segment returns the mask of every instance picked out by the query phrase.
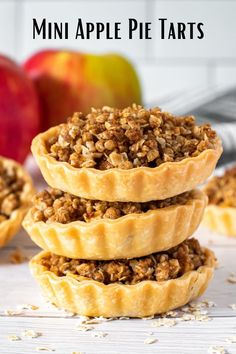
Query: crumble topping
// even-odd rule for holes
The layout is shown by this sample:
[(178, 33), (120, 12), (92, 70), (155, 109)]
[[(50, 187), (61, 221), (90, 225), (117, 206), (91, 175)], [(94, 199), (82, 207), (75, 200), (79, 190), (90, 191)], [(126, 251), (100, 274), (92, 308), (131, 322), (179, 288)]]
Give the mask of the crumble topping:
[(227, 170), (223, 176), (216, 176), (211, 179), (207, 185), (205, 189), (205, 191), (208, 196), (209, 202), (211, 204), (215, 204), (224, 207), (236, 207), (236, 166), (232, 168)]
[(2, 160), (0, 158), (0, 223), (5, 220), (9, 219), (11, 214), (14, 210), (19, 208), (21, 203), (21, 194), (23, 190), (25, 183), (23, 179), (18, 177), (17, 172), (17, 167), (13, 166), (5, 166)]
[(52, 189), (40, 191), (34, 198), (34, 206), (32, 209), (32, 215), (34, 222), (42, 221), (45, 222), (58, 222), (64, 224), (78, 220), (86, 222), (90, 222), (91, 220), (103, 218), (116, 219), (122, 216), (132, 213), (144, 213), (149, 210), (153, 210), (179, 204), (186, 204), (189, 199), (193, 197), (193, 192), (186, 192), (180, 195), (160, 201), (152, 201), (144, 203), (126, 202), (112, 202), (84, 199), (59, 190), (50, 188)]
[(48, 150), (51, 156), (60, 161), (64, 161), (69, 163), (74, 167), (91, 167), (103, 170), (114, 168), (129, 169), (142, 166), (155, 167), (167, 161), (179, 161), (188, 157), (195, 157), (205, 150), (215, 148), (216, 134), (208, 124), (197, 126), (193, 116), (186, 116), (178, 117), (166, 112), (162, 112), (160, 108), (145, 109), (141, 106), (135, 104), (123, 110), (104, 106), (101, 110), (92, 108), (90, 113), (86, 116), (80, 112), (69, 118), (66, 124), (61, 124), (59, 130), (59, 135), (52, 138), (48, 141)]
[(206, 256), (203, 250), (196, 239), (192, 238), (169, 250), (157, 253), (144, 257), (133, 259), (127, 259), (107, 261), (98, 261), (75, 259), (60, 256), (50, 253), (44, 256), (41, 260), (41, 264), (59, 277), (69, 274), (73, 274), (82, 278), (83, 279), (90, 279), (107, 284), (118, 282), (125, 284), (135, 284), (141, 281), (147, 280), (164, 281), (176, 278), (189, 271), (194, 270), (205, 264)]

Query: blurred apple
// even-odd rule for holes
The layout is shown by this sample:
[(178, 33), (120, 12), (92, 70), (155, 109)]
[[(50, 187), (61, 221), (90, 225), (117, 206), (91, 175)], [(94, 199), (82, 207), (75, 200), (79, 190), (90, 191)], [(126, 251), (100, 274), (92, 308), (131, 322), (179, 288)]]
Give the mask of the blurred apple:
[(37, 53), (27, 60), (24, 66), (25, 69), (34, 81), (37, 89), (40, 101), (42, 116), (41, 129), (46, 129), (51, 126), (64, 122), (66, 118), (76, 111), (89, 112), (91, 107), (100, 107), (104, 105), (113, 106), (120, 108), (126, 107), (134, 102), (141, 103), (141, 92), (138, 77), (133, 67), (124, 57), (115, 54), (97, 55), (85, 54), (71, 51), (53, 50), (47, 50)]
[(0, 155), (14, 159), (22, 163), (30, 150), (31, 139), (36, 135), (39, 129), (39, 108), (37, 94), (30, 78), (28, 78), (25, 72), (15, 62), (4, 56), (0, 55)]

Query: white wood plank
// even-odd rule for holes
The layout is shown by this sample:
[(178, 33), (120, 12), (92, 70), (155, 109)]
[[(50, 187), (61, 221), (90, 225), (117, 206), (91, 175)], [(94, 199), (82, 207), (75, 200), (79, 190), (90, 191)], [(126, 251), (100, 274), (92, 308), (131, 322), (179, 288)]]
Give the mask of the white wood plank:
[[(14, 353), (32, 353), (36, 352), (36, 347), (41, 346), (47, 346), (55, 350), (55, 353), (62, 354), (67, 354), (75, 352), (80, 352), (88, 354), (103, 353), (131, 353), (135, 354), (148, 353), (183, 354), (198, 353), (203, 354), (208, 352), (208, 348), (213, 345), (224, 346), (228, 353), (236, 353), (236, 344), (227, 343), (226, 339), (234, 335), (236, 331), (236, 318), (215, 318), (211, 321), (207, 322), (180, 323), (173, 327), (169, 328), (162, 327), (156, 328), (152, 327), (152, 321), (135, 320), (113, 321), (95, 325), (93, 330), (82, 333), (74, 329), (79, 320), (73, 318), (63, 319), (55, 319), (51, 318), (47, 319), (25, 318), (0, 319), (1, 336), (0, 334), (1, 353), (9, 354)], [(37, 332), (41, 332), (42, 336), (35, 339), (25, 339), (15, 342), (11, 342), (6, 338), (10, 335), (17, 335), (21, 336), (23, 330), (32, 329)], [(150, 345), (144, 344), (144, 340), (148, 337), (156, 338), (158, 341)], [(102, 338), (94, 338), (93, 335), (96, 331), (108, 334)], [(152, 335), (147, 335), (152, 332)]]

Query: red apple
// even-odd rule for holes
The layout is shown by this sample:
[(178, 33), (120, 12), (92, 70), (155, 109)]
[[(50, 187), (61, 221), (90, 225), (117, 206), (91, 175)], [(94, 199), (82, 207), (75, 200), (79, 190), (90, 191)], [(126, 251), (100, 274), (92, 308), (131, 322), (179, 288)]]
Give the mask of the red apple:
[(22, 69), (22, 68), (13, 61), (6, 57), (0, 55), (0, 155), (14, 159), (22, 163), (30, 150), (31, 139), (38, 133), (40, 116), (37, 94), (31, 80)]
[(100, 107), (106, 105), (122, 108), (134, 103), (141, 103), (141, 94), (139, 82), (137, 75), (133, 67), (124, 57), (115, 54), (97, 55), (85, 54), (71, 51), (53, 50), (46, 50), (37, 53), (27, 60), (24, 66), (25, 69), (34, 81), (39, 95), (42, 114), (42, 124), (41, 129), (46, 129), (51, 126), (64, 122), (66, 118), (76, 111), (89, 112), (91, 107)]

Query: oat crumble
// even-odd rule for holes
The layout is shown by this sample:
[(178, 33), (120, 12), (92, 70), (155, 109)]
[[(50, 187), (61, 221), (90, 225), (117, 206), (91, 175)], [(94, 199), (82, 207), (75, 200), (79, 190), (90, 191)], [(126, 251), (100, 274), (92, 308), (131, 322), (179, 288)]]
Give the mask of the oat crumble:
[(180, 195), (160, 201), (152, 201), (143, 203), (127, 202), (112, 202), (84, 199), (59, 190), (50, 188), (52, 189), (40, 191), (34, 198), (34, 207), (31, 209), (34, 222), (42, 221), (45, 222), (58, 222), (64, 224), (78, 220), (86, 222), (90, 222), (91, 220), (103, 218), (116, 219), (122, 216), (133, 213), (144, 213), (148, 211), (175, 205), (186, 204), (193, 196), (193, 192), (186, 192)]
[(21, 194), (23, 190), (25, 184), (24, 180), (17, 175), (17, 167), (13, 166), (9, 166), (5, 167), (3, 162), (0, 158), (0, 223), (10, 218), (12, 212), (20, 207), (21, 203)]
[(207, 149), (214, 149), (216, 144), (216, 134), (208, 124), (197, 127), (194, 116), (186, 116), (178, 117), (166, 112), (162, 112), (160, 108), (146, 109), (138, 105), (134, 104), (124, 110), (107, 107), (100, 109), (91, 109), (91, 113), (86, 116), (80, 112), (73, 115), (66, 123), (59, 126), (59, 132), (58, 136), (52, 137), (47, 143), (48, 151), (52, 157), (59, 161), (67, 162), (77, 168), (85, 167), (106, 170), (113, 168), (128, 169), (143, 166), (152, 167), (156, 167), (165, 162), (181, 161), (184, 158), (197, 156), (203, 151)]
[(69, 274), (73, 274), (79, 277), (79, 280), (90, 279), (107, 284), (118, 282), (125, 284), (135, 284), (142, 281), (147, 280), (164, 281), (170, 279), (174, 279), (189, 271), (194, 270), (205, 264), (206, 256), (203, 250), (196, 239), (192, 238), (169, 250), (162, 252), (153, 254), (149, 256), (129, 260), (99, 261), (73, 259), (49, 253), (41, 259), (41, 264), (59, 277)]
[(218, 205), (222, 207), (236, 207), (236, 166), (232, 168), (227, 170), (224, 175), (220, 176), (216, 176), (211, 179), (207, 185), (205, 189), (206, 194), (207, 194), (209, 199), (209, 203), (212, 204)]

